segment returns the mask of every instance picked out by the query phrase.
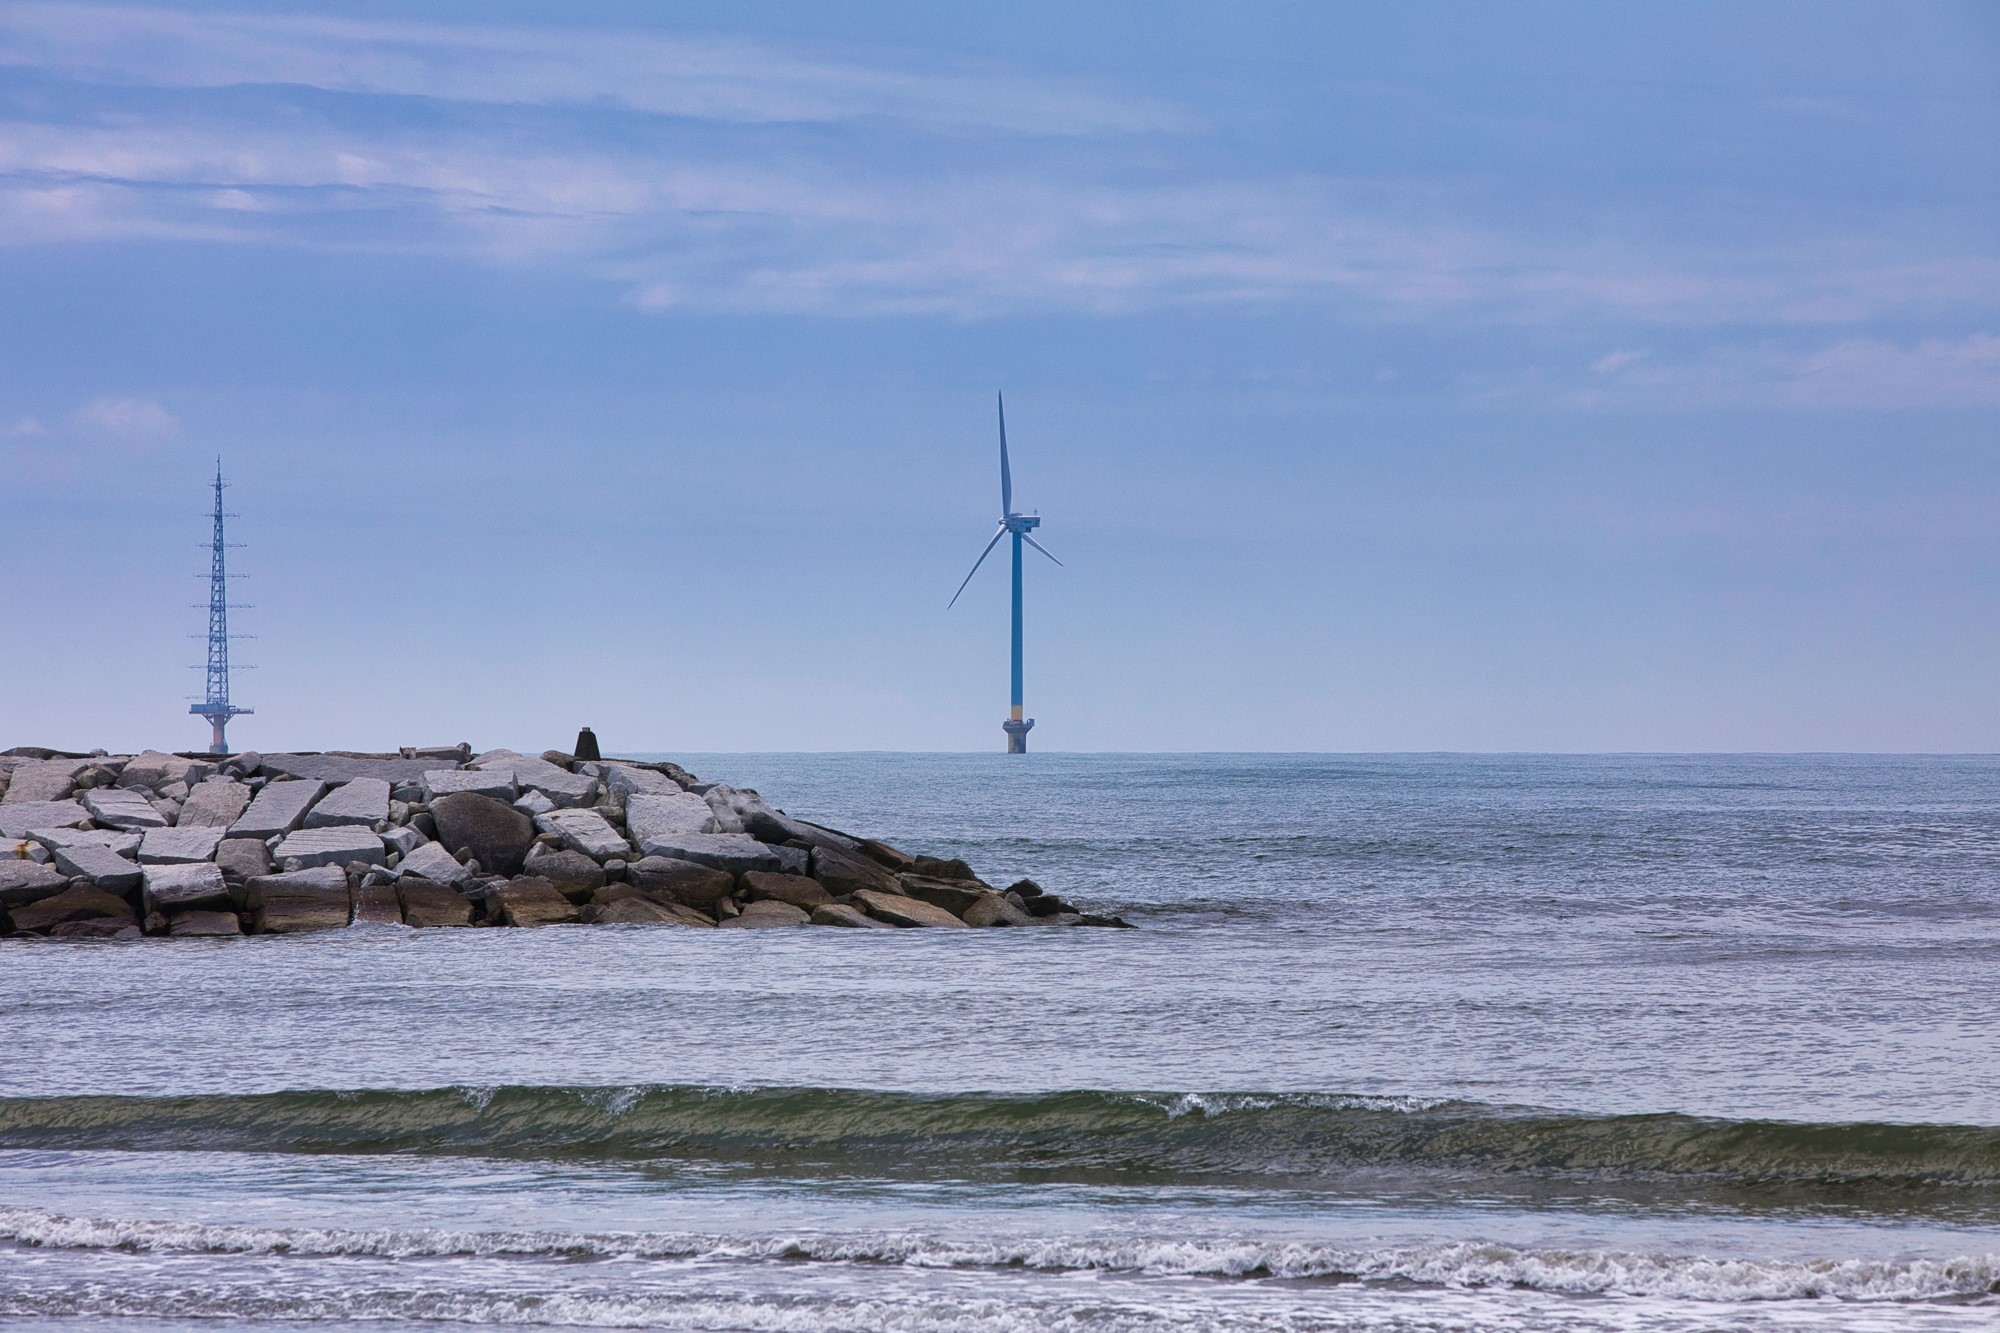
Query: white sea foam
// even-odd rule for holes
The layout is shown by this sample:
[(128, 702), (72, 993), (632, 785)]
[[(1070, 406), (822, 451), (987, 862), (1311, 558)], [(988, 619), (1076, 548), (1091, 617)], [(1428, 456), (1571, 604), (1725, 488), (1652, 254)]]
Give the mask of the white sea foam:
[(1603, 1250), (1526, 1249), (1479, 1241), (1361, 1249), (1248, 1240), (1109, 1239), (1085, 1236), (964, 1241), (907, 1233), (781, 1233), (741, 1235), (689, 1232), (590, 1233), (249, 1227), (163, 1221), (69, 1217), (30, 1209), (0, 1208), (0, 1239), (35, 1247), (169, 1253), (405, 1258), (449, 1257), (821, 1262), (937, 1268), (995, 1268), (1227, 1278), (1334, 1279), (1367, 1283), (1400, 1282), (1452, 1289), (1524, 1289), (1573, 1295), (1620, 1295), (1703, 1301), (1843, 1300), (1861, 1302), (1902, 1302), (1989, 1297), (2000, 1284), (2000, 1253), (1933, 1259), (1810, 1258), (1757, 1260)]

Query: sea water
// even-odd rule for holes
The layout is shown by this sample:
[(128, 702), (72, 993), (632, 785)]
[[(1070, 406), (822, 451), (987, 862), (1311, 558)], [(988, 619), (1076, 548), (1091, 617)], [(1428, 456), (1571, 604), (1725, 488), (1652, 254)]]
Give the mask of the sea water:
[(17, 1327), (149, 1329), (523, 1325), (769, 1330), (1959, 1330), (2000, 1324), (2000, 759), (1918, 757), (1033, 756), (671, 756), (703, 775), (753, 787), (796, 815), (970, 863), (997, 884), (1022, 876), (1138, 929), (718, 932), (643, 926), (416, 932), (388, 927), (227, 941), (0, 941), (0, 1318)]

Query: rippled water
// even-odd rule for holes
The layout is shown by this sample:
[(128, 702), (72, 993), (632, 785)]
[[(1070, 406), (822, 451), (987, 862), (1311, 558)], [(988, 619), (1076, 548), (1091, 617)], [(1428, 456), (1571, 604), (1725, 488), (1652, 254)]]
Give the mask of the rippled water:
[(73, 1328), (482, 1322), (741, 1329), (1950, 1329), (2000, 1326), (2000, 761), (1975, 757), (673, 756), (701, 774), (755, 787), (793, 813), (971, 863), (994, 881), (1026, 875), (1140, 930), (711, 932), (616, 926), (461, 932), (360, 928), (334, 935), (164, 942), (0, 941), (0, 1319)]

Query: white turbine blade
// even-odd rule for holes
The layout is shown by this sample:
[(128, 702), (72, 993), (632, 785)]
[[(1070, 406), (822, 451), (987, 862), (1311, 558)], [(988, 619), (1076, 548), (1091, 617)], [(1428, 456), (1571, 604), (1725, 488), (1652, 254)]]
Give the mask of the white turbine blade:
[(1023, 532), (1022, 539), (1029, 545), (1046, 556), (1061, 568), (1062, 562), (1054, 556), (1031, 537)]
[(951, 600), (948, 604), (948, 610), (954, 605), (958, 597), (969, 583), (971, 578), (1007, 530), (1003, 524), (996, 532), (988, 545), (983, 551)]
[(1011, 478), (1005, 432), (1004, 415), (1004, 396), (996, 394), (998, 406), (1002, 495), (1002, 520), (1012, 513), (1011, 504)]

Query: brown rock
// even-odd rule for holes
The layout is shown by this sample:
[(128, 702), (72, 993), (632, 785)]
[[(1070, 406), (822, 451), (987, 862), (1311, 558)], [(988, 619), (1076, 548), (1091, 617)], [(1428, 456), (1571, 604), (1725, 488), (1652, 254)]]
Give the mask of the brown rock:
[(52, 866), (28, 860), (10, 859), (0, 860), (0, 908), (13, 908), (52, 896), (63, 891), (68, 885), (68, 878)]
[(810, 918), (813, 925), (873, 929), (894, 929), (888, 923), (875, 920), (847, 904), (829, 903), (814, 907)]
[(628, 865), (626, 873), (628, 881), (649, 894), (681, 903), (700, 910), (713, 911), (718, 902), (729, 897), (736, 883), (729, 872), (679, 859), (660, 856), (648, 856)]
[(910, 869), (914, 873), (931, 879), (952, 880), (978, 880), (976, 876), (967, 863), (961, 859), (944, 860), (919, 855)]
[(138, 939), (143, 937), (138, 923), (130, 918), (104, 917), (62, 922), (51, 927), (46, 933), (52, 937), (118, 939)]
[(993, 891), (976, 881), (949, 881), (910, 874), (897, 876), (904, 893), (962, 917), (966, 911), (985, 897), (993, 895)]
[(772, 899), (750, 902), (743, 907), (741, 914), (719, 922), (718, 928), (746, 928), (750, 929), (799, 927), (809, 924), (810, 918), (804, 910), (786, 903)]
[(10, 908), (10, 913), (16, 931), (49, 932), (57, 925), (70, 922), (98, 919), (115, 919), (137, 926), (138, 919), (132, 908), (123, 898), (87, 885), (79, 885), (34, 902)]
[(854, 894), (855, 903), (865, 909), (870, 916), (896, 926), (966, 928), (966, 923), (947, 910), (904, 895), (861, 889)]
[(917, 857), (875, 840), (863, 838), (854, 838), (858, 849), (866, 856), (894, 872), (914, 871)]
[(436, 838), (455, 856), (463, 860), (467, 853), (488, 873), (512, 876), (520, 873), (525, 856), (536, 835), (533, 823), (527, 814), (503, 802), (474, 793), (462, 792), (442, 796), (430, 803), (429, 812), (437, 826)]
[(171, 937), (239, 936), (242, 932), (239, 916), (232, 912), (201, 910), (191, 910), (174, 914), (169, 920), (168, 933)]
[(473, 908), (472, 902), (452, 889), (414, 876), (399, 879), (395, 888), (404, 923), (413, 927), (431, 928), (442, 927), (465, 927), (471, 925)]
[(744, 873), (742, 881), (751, 901), (772, 900), (789, 904), (807, 911), (832, 902), (832, 895), (818, 882), (810, 878), (773, 872), (752, 871)]
[(716, 923), (704, 914), (677, 902), (661, 902), (637, 893), (615, 899), (608, 904), (585, 909), (596, 924), (659, 924), (713, 928)]
[(881, 865), (858, 855), (844, 852), (839, 849), (821, 846), (814, 849), (812, 855), (812, 875), (834, 895), (853, 893), (863, 889), (892, 894), (900, 894), (901, 886), (896, 876)]
[(546, 879), (522, 878), (493, 886), (488, 896), (488, 912), (492, 915), (497, 907), (497, 915), (509, 926), (528, 927), (573, 922), (578, 919), (578, 909)]
[(1034, 925), (1036, 918), (999, 893), (988, 893), (969, 906), (960, 915), (968, 926), (978, 927)]
[(353, 923), (403, 924), (403, 917), (397, 891), (392, 884), (363, 884), (350, 890)]

